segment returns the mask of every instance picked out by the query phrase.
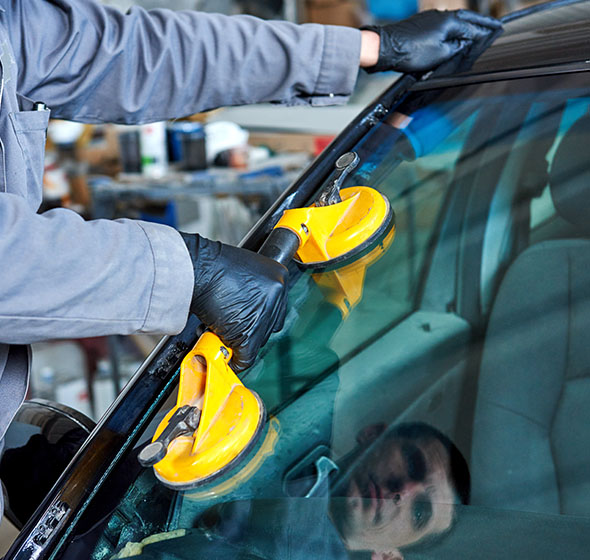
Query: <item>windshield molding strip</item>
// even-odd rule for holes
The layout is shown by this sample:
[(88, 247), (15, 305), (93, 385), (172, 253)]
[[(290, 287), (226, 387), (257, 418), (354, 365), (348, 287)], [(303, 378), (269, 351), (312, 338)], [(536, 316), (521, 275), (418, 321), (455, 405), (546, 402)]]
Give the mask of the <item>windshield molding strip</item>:
[(586, 60), (575, 63), (555, 65), (544, 67), (525, 68), (516, 70), (499, 71), (481, 74), (468, 75), (463, 77), (436, 78), (416, 83), (410, 90), (412, 92), (432, 89), (452, 87), (489, 82), (559, 74), (582, 72), (590, 71), (590, 60)]

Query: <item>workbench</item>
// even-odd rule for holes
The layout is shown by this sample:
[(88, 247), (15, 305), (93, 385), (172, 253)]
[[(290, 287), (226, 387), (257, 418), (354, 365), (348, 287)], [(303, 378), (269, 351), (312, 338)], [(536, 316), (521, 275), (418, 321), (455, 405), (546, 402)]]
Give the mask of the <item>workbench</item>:
[[(176, 173), (157, 179), (147, 178), (140, 175), (120, 175), (117, 179), (106, 177), (92, 177), (88, 182), (92, 199), (91, 218), (115, 219), (126, 217), (162, 223), (184, 231), (197, 232), (235, 245), (252, 225), (268, 208), (289, 184), (295, 180), (300, 173), (300, 169), (287, 171), (279, 165), (271, 165), (257, 170), (247, 171), (224, 168), (211, 168), (203, 171)], [(250, 215), (238, 211), (233, 221), (231, 200), (240, 202)], [(229, 214), (225, 220), (219, 213)], [(216, 219), (212, 218), (213, 214), (218, 214)]]

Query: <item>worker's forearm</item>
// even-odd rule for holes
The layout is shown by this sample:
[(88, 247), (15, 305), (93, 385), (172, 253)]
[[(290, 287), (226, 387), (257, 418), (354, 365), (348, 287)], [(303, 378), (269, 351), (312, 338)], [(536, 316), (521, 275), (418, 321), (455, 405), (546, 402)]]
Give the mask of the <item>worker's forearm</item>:
[(373, 66), (377, 63), (379, 55), (380, 38), (378, 34), (372, 31), (364, 30), (361, 33), (361, 43), (360, 62), (360, 66), (364, 68)]
[(40, 215), (33, 212), (22, 198), (0, 192), (0, 261), (2, 265), (2, 294), (0, 298), (0, 342), (22, 344), (53, 338), (73, 338), (139, 332), (174, 334), (182, 329), (186, 321), (193, 289), (193, 272), (190, 257), (178, 232), (166, 226), (128, 220), (115, 221), (101, 220), (86, 222), (71, 210), (59, 209)]
[(329, 104), (346, 101), (356, 83), (360, 46), (360, 32), (353, 28), (265, 21), (249, 16), (228, 16), (189, 11), (143, 10), (135, 6), (125, 14), (94, 2), (76, 2), (72, 0), (54, 0), (50, 2), (13, 3), (4, 15), (18, 62), (19, 89), (26, 96), (44, 101), (52, 109), (54, 117), (91, 122), (121, 122), (132, 123), (167, 119), (226, 105), (239, 105), (267, 101), (288, 103)]

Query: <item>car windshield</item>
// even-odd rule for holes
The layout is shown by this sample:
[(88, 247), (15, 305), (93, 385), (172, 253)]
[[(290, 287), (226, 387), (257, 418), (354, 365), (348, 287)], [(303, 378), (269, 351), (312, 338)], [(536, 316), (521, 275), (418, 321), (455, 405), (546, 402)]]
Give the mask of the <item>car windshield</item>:
[[(586, 72), (433, 88), (419, 82), (353, 149), (361, 160), (344, 186), (368, 185), (386, 195), (395, 213), (395, 237), (384, 255), (373, 262), (358, 261), (351, 291), (331, 272), (315, 273), (292, 263), (288, 311), (283, 331), (273, 335), (243, 380), (265, 402), (269, 416), (261, 439), (243, 462), (209, 484), (185, 491), (168, 490), (136, 457), (176, 398), (173, 393), (131, 450), (120, 457), (58, 556), (99, 560), (114, 558), (346, 558), (349, 554), (398, 553), (405, 558), (454, 558), (470, 555), (476, 542), (484, 556), (542, 557), (550, 551), (574, 558), (587, 552), (590, 529), (590, 453), (586, 433), (590, 423), (587, 327), (590, 320), (590, 241), (586, 239), (588, 207), (575, 180), (587, 173), (586, 146), (590, 145), (590, 90)], [(570, 187), (576, 192), (560, 206), (560, 194)]]

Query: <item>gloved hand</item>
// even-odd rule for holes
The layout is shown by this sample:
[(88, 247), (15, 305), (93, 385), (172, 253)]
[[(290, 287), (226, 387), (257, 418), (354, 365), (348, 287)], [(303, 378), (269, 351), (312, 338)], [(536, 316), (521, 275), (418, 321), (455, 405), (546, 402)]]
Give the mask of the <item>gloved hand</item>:
[(360, 29), (374, 31), (380, 35), (379, 55), (377, 64), (364, 69), (369, 73), (388, 70), (403, 72), (419, 72), (429, 70), (449, 59), (465, 47), (475, 41), (502, 27), (501, 22), (496, 19), (465, 10), (445, 11), (429, 10), (414, 15), (402, 21), (381, 26), (365, 26)]
[(193, 261), (195, 284), (190, 310), (233, 351), (230, 367), (237, 373), (252, 365), (260, 348), (266, 343), (271, 333), (281, 331), (286, 313), (286, 290), (287, 268), (273, 260), (248, 250), (209, 240), (196, 234), (181, 233)]

